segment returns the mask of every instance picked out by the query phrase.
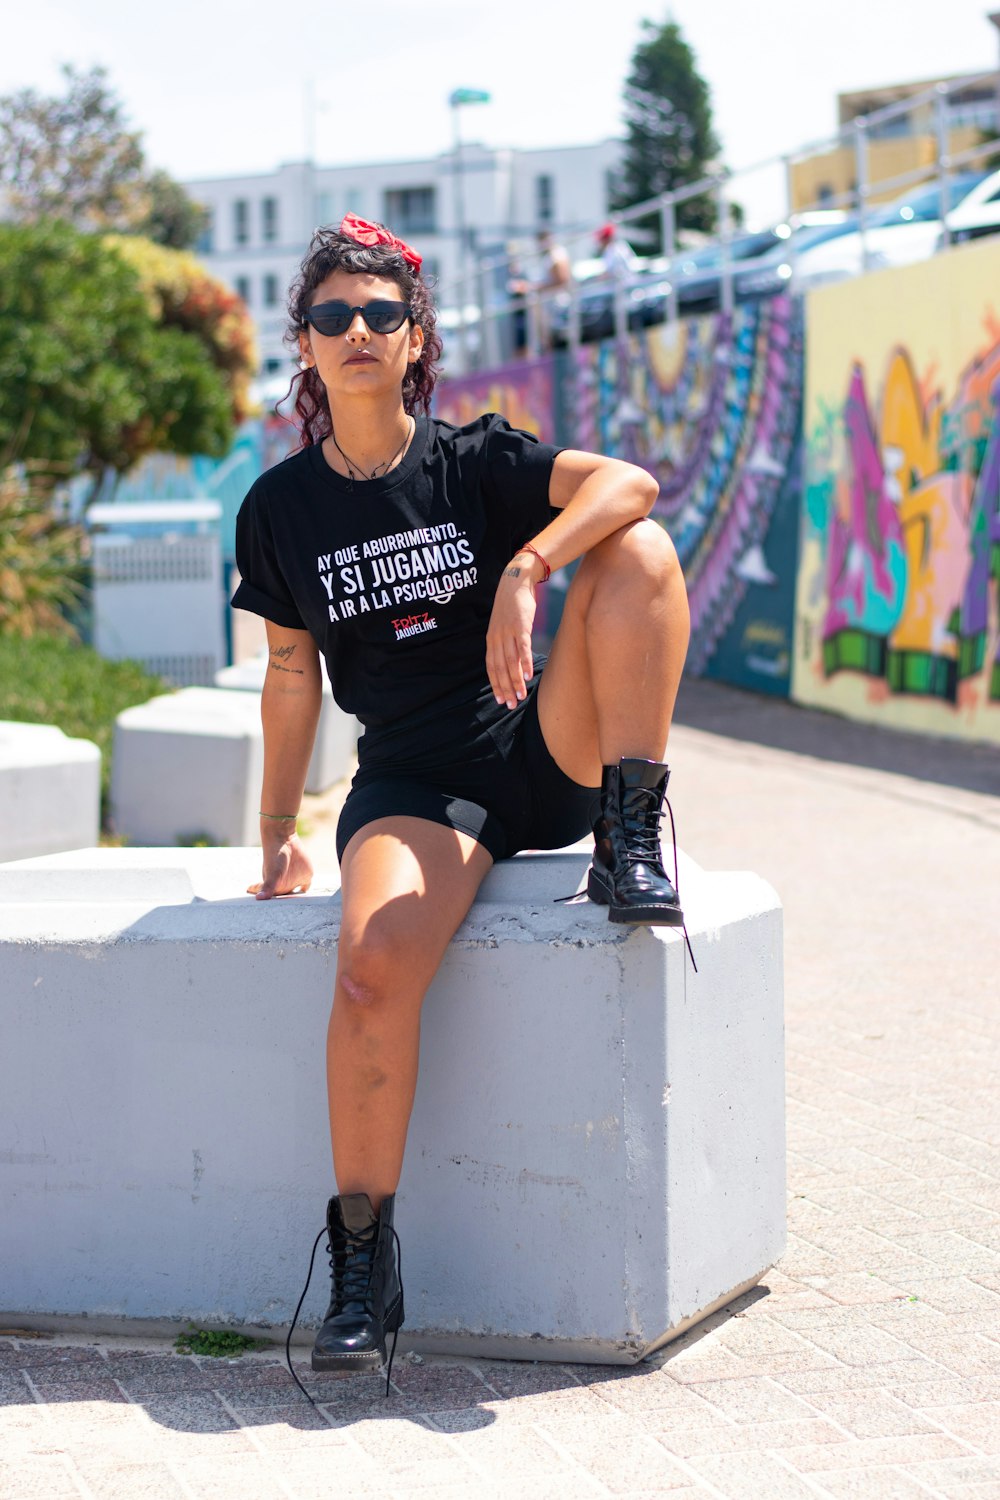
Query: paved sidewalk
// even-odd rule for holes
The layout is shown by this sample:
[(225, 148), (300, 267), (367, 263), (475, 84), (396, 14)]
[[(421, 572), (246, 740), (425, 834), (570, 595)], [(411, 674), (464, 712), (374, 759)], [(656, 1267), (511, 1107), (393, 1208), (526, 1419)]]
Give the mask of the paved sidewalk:
[(400, 1359), (388, 1403), (376, 1377), (305, 1378), (322, 1402), (313, 1412), (270, 1351), (232, 1363), (177, 1356), (168, 1344), (78, 1337), (0, 1339), (0, 1495), (5, 1500), (48, 1500), (63, 1496), (217, 1500), (516, 1497), (563, 1500), (586, 1496), (843, 1497), (1000, 1497), (1000, 1086), (997, 1041), (1000, 1030), (1000, 752), (894, 736), (699, 682), (686, 685), (671, 750), (673, 800), (682, 846), (707, 868), (753, 868), (776, 885), (786, 905), (790, 1250), (762, 1285), (650, 1363), (633, 1370)]

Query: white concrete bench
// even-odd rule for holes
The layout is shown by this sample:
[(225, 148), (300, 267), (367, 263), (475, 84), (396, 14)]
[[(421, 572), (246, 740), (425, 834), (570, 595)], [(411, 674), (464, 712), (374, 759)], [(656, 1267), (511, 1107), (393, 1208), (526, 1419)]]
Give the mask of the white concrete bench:
[(67, 737), (58, 727), (4, 720), (0, 722), (0, 860), (9, 860), (96, 845), (100, 826), (100, 751), (92, 741)]
[[(356, 718), (344, 713), (335, 702), (329, 682), (324, 671), (322, 704), (314, 747), (307, 773), (305, 789), (309, 794), (320, 794), (352, 772), (360, 726)], [(253, 693), (258, 702), (266, 673), (268, 659), (266, 654), (224, 669), (215, 674), (216, 688)]]
[[(685, 858), (680, 878), (700, 973), (693, 974), (678, 930), (612, 927), (601, 907), (552, 903), (584, 878), (585, 853), (523, 856), (494, 868), (426, 999), (420, 1080), (397, 1211), (408, 1312), (401, 1346), (466, 1354), (631, 1363), (755, 1282), (784, 1249), (784, 1182), (781, 912), (773, 891), (752, 874), (707, 874)], [(323, 1053), (339, 923), (336, 876), (317, 895), (263, 904), (241, 894), (258, 861), (254, 850), (94, 850), (0, 867), (1, 1051), (0, 1146), (5, 1162), (0, 1201), (3, 1326), (85, 1317), (88, 1329), (128, 1319), (287, 1325), (331, 1190)], [(321, 1273), (304, 1308), (307, 1322), (321, 1319), (329, 1289)]]
[(113, 828), (132, 844), (152, 846), (176, 845), (203, 838), (216, 845), (243, 846), (259, 843), (259, 801), (263, 762), (263, 736), (258, 702), (249, 695), (214, 688), (192, 687), (157, 697), (121, 713), (116, 720), (112, 766), (110, 799)]

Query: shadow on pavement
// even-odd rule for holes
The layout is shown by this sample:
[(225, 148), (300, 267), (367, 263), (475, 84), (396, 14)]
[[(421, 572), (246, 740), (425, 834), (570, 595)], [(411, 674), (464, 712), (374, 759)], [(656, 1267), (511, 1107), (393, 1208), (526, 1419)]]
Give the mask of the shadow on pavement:
[[(975, 744), (861, 724), (837, 715), (705, 680), (685, 678), (681, 685), (674, 722), (690, 728), (793, 753), (844, 764), (888, 772), (938, 784), (996, 796), (1000, 794), (1000, 746)], [(995, 711), (1000, 724), (1000, 704)]]

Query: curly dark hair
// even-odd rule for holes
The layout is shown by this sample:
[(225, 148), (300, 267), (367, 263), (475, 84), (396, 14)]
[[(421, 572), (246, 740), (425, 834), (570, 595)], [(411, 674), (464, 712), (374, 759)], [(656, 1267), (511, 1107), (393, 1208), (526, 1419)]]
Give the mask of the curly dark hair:
[[(436, 316), (429, 286), (393, 246), (380, 244), (369, 247), (334, 228), (319, 228), (315, 232), (298, 273), (288, 292), (288, 324), (283, 342), (298, 355), (300, 333), (308, 327), (305, 315), (316, 288), (333, 272), (341, 270), (354, 274), (369, 274), (395, 282), (412, 311), (411, 322), (420, 326), (425, 337), (420, 358), (408, 366), (402, 385), (403, 409), (410, 415), (419, 410), (429, 414), (443, 343), (436, 331)], [(303, 448), (320, 442), (331, 432), (332, 425), (326, 390), (315, 367), (294, 374), (290, 391)]]

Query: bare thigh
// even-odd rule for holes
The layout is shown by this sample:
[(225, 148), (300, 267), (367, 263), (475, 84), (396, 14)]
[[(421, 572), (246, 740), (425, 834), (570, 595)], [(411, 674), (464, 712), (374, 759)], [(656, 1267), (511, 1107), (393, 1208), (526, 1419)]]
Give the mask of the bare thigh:
[(549, 653), (538, 690), (539, 725), (548, 750), (564, 774), (583, 786), (595, 786), (601, 782), (602, 764), (599, 749), (599, 721), (591, 679), (583, 595), (588, 592), (586, 579), (581, 579), (582, 566), (570, 584), (558, 630)]
[(359, 830), (349, 842), (342, 863), (342, 916), (338, 960), (338, 978), (353, 974), (366, 985), (391, 977), (396, 988), (420, 997), (433, 977), (451, 939), (467, 913), (493, 860), (485, 848), (466, 834), (423, 819), (395, 816), (379, 819)]

